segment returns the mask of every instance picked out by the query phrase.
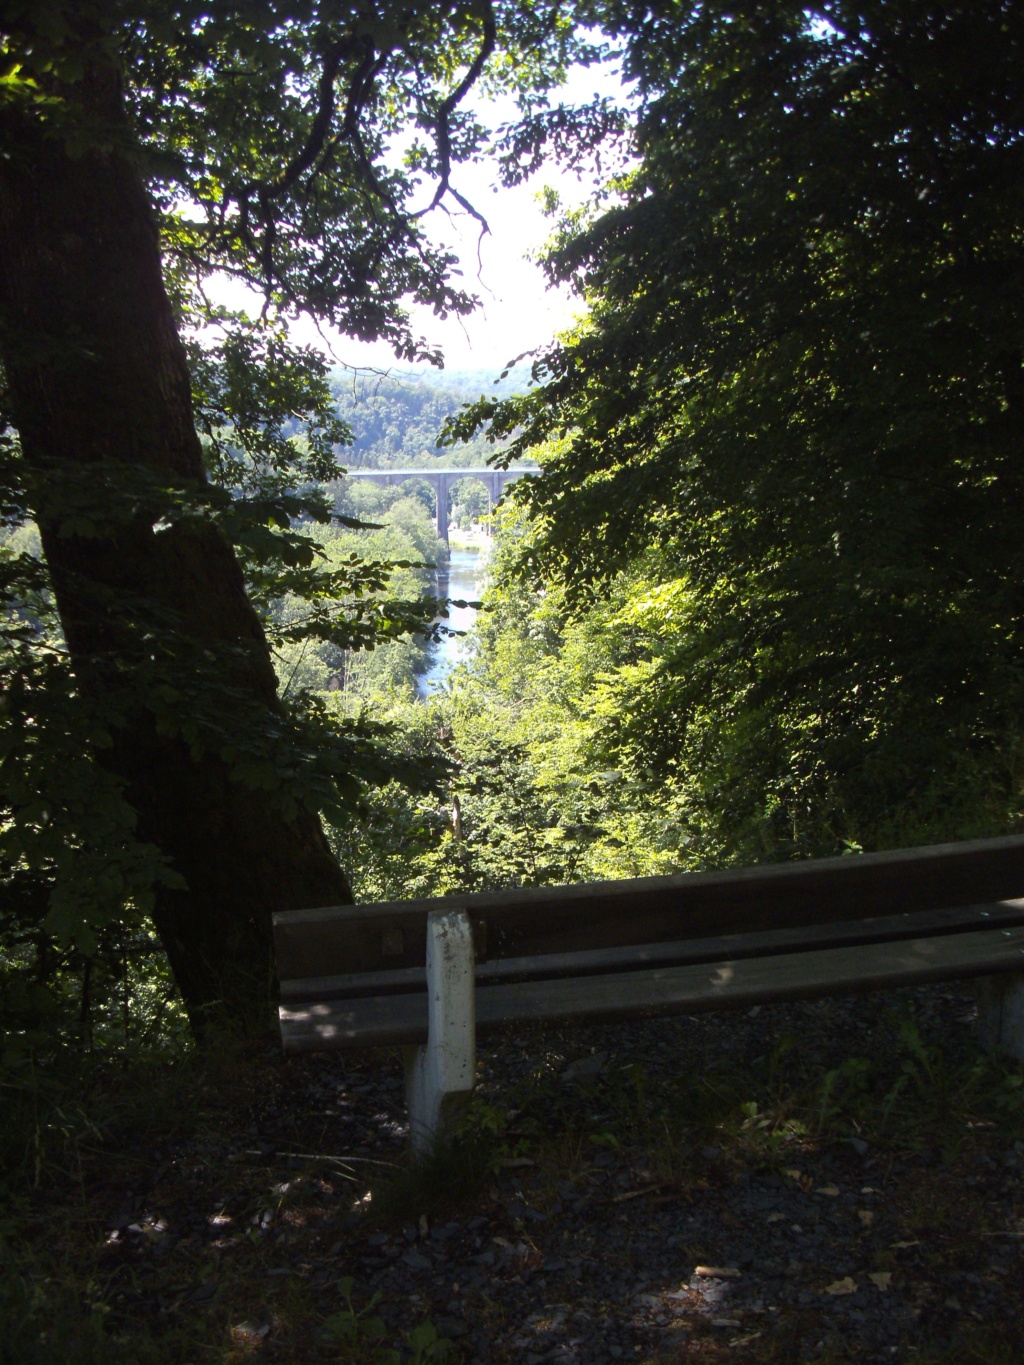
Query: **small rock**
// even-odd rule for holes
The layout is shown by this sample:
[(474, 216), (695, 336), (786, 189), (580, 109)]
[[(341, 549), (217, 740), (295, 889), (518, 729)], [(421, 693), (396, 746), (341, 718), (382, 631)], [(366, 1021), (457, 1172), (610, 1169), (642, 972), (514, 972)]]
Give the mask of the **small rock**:
[(416, 1270), (430, 1270), (432, 1263), (429, 1258), (414, 1250), (409, 1250), (404, 1253), (401, 1258), (402, 1262), (411, 1269)]
[(435, 1325), (440, 1336), (456, 1340), (469, 1334), (471, 1327), (462, 1319), (455, 1316), (443, 1316), (435, 1319)]
[(517, 1201), (509, 1205), (508, 1211), (511, 1216), (525, 1221), (540, 1222), (548, 1221), (546, 1214), (522, 1202)]
[(581, 1058), (569, 1064), (562, 1073), (561, 1079), (563, 1083), (570, 1083), (582, 1080), (595, 1078), (604, 1071), (609, 1055), (605, 1052), (597, 1052), (587, 1057)]

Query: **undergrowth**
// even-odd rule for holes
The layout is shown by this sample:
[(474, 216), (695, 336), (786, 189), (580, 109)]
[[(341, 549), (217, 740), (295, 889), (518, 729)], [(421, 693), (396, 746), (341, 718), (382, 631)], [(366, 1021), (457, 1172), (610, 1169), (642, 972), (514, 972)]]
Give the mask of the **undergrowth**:
[[(1019, 1064), (980, 1054), (966, 1042), (946, 1053), (926, 1040), (909, 1007), (881, 1016), (857, 1049), (823, 1070), (812, 1039), (778, 1036), (756, 1057), (730, 1056), (705, 1066), (656, 1074), (643, 1061), (609, 1062), (578, 1084), (567, 1085), (557, 1058), (499, 1096), (501, 1106), (477, 1095), (458, 1134), (418, 1160), (372, 1158), (307, 1156), (320, 1147), (288, 1147), (291, 1174), (282, 1175), (282, 1157), (262, 1157), (236, 1138), (238, 1164), (225, 1164), (225, 1134), (244, 1131), (254, 1094), (287, 1078), (290, 1069), (262, 1046), (230, 1038), (208, 1052), (79, 1058), (75, 1065), (23, 1061), (0, 1076), (6, 1103), (0, 1139), (0, 1365), (91, 1365), (125, 1360), (145, 1365), (238, 1365), (255, 1356), (301, 1365), (322, 1360), (387, 1364), (461, 1359), (422, 1305), (408, 1305), (403, 1317), (345, 1273), (324, 1290), (286, 1272), (295, 1246), (315, 1243), (322, 1218), (344, 1216), (349, 1232), (402, 1228), (489, 1207), (496, 1185), (523, 1174), (541, 1205), (566, 1186), (586, 1187), (589, 1173), (610, 1159), (644, 1172), (636, 1178), (697, 1195), (709, 1169), (787, 1168), (800, 1151), (833, 1147), (906, 1156), (926, 1149), (952, 1163), (984, 1144), (1011, 1141), (1024, 1133), (1024, 1074)], [(210, 1284), (201, 1259), (133, 1262), (104, 1260), (104, 1211), (95, 1201), (111, 1185), (142, 1190), (173, 1147), (201, 1152), (189, 1195), (234, 1247)], [(960, 1354), (921, 1342), (920, 1359), (933, 1363), (1016, 1360), (995, 1325), (967, 1340)], [(147, 1228), (158, 1227), (164, 1208), (158, 1194), (130, 1215)]]

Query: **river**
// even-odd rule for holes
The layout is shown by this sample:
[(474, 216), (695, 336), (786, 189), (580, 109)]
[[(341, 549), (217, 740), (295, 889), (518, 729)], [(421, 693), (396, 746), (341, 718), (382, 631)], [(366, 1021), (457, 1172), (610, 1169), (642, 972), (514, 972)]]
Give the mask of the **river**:
[[(482, 546), (465, 549), (451, 549), (448, 575), (438, 575), (437, 596), (468, 601), (478, 600), (482, 594), (488, 554)], [(431, 648), (429, 665), (418, 681), (418, 695), (426, 697), (443, 689), (450, 674), (464, 655), (465, 639), (460, 636), (447, 636)], [(473, 608), (451, 606), (444, 624), (454, 630), (465, 631), (470, 628), (478, 613)]]

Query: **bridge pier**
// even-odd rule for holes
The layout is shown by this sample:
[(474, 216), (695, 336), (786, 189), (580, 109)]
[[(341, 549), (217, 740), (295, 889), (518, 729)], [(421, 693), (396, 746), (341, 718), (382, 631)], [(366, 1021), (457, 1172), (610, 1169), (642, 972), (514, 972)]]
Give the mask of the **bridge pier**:
[(436, 476), (434, 483), (436, 498), (436, 523), (437, 535), (448, 547), (449, 543), (448, 526), (448, 495), (449, 487), (447, 474), (441, 473)]
[(435, 492), (436, 500), (435, 524), (438, 537), (448, 546), (448, 501), (451, 485), (464, 478), (475, 478), (486, 486), (488, 497), (488, 515), (492, 513), (495, 505), (502, 495), (508, 482), (529, 475), (539, 474), (540, 470), (517, 470), (501, 471), (488, 468), (446, 469), (415, 469), (352, 470), (346, 473), (345, 478), (369, 480), (385, 487), (398, 485), (410, 479), (418, 479), (429, 483)]

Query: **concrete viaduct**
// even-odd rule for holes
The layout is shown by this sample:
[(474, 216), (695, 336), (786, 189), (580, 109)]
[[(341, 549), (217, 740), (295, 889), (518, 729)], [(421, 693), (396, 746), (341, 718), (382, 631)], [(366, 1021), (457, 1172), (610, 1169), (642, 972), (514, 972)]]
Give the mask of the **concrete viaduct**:
[(434, 488), (436, 498), (436, 524), (438, 537), (448, 544), (449, 488), (463, 478), (473, 478), (483, 483), (488, 490), (488, 512), (490, 513), (504, 491), (506, 484), (526, 475), (539, 473), (541, 471), (520, 469), (500, 470), (489, 468), (431, 468), (418, 469), (360, 469), (347, 471), (345, 479), (372, 481), (384, 487), (398, 485), (413, 478), (427, 482)]

